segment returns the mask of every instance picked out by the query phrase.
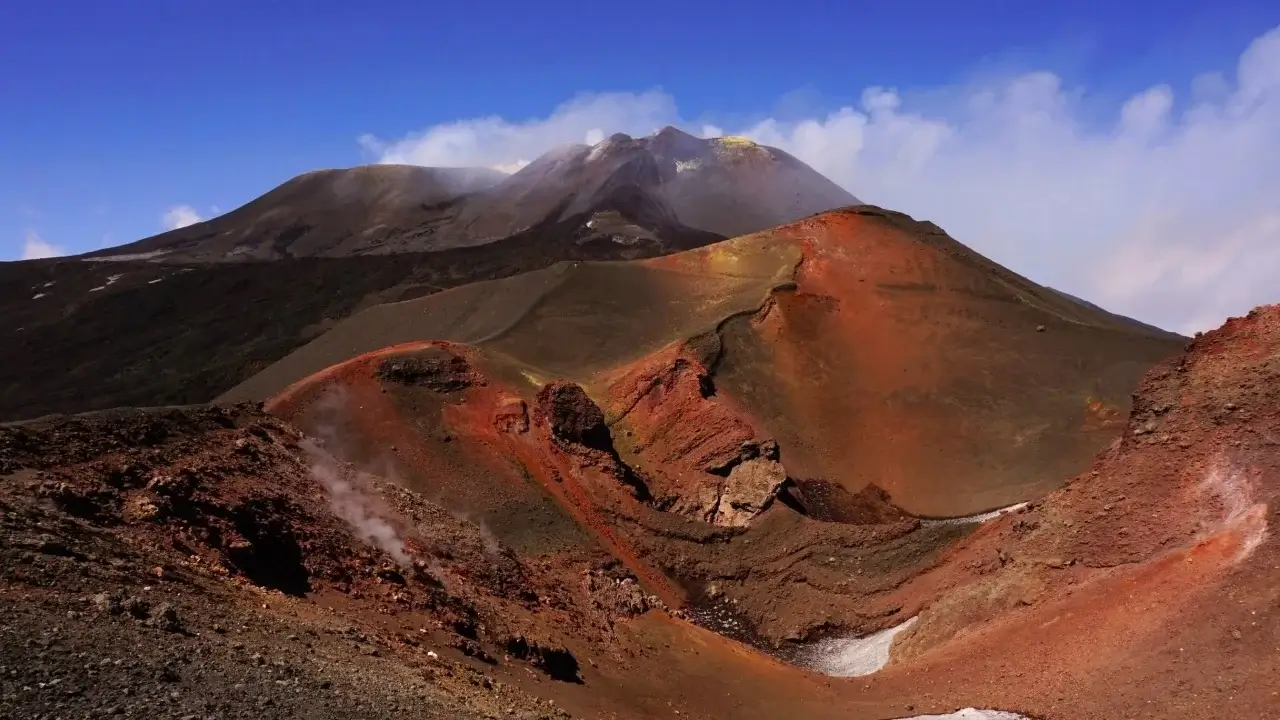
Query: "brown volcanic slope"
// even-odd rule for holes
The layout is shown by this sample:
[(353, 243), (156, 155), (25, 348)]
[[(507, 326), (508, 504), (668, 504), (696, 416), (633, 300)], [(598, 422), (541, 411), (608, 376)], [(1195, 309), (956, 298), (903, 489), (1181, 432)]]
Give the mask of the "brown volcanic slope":
[[(287, 387), (350, 357), (392, 345), (440, 339), (482, 348), (499, 377), (532, 390), (556, 378), (581, 383), (605, 411), (624, 457), (643, 466), (661, 504), (676, 503), (685, 514), (705, 519), (715, 514), (717, 479), (742, 442), (754, 438), (777, 438), (791, 478), (834, 483), (853, 494), (874, 483), (907, 510), (921, 515), (960, 516), (1041, 495), (1075, 473), (1119, 431), (1133, 387), (1146, 368), (1175, 350), (1182, 340), (1043, 289), (971, 252), (930, 224), (866, 206), (829, 213), (776, 229), (663, 258), (625, 263), (562, 263), (537, 272), (364, 310), (222, 396), (225, 401), (269, 398)], [(704, 488), (707, 498), (693, 501), (693, 488)]]
[(652, 241), (655, 237), (673, 241), (693, 231), (723, 237), (758, 231), (818, 212), (858, 202), (856, 198), (808, 166), (783, 151), (735, 138), (703, 140), (669, 127), (642, 139), (618, 134), (593, 146), (571, 144), (554, 149), (512, 175), (477, 168), (433, 168), (381, 165), (306, 173), (221, 217), (115, 248), (89, 253), (86, 257), (136, 257), (165, 262), (198, 262), (419, 252), (490, 243), (549, 225), (570, 225), (574, 235), (628, 242)]
[[(314, 427), (320, 443), (250, 406), (123, 411), (0, 426), (0, 601), (4, 609), (0, 710), (7, 716), (431, 717), (610, 718), (896, 718), (972, 706), (1004, 709), (1047, 720), (1125, 717), (1178, 718), (1264, 717), (1275, 708), (1280, 636), (1276, 577), (1280, 553), (1270, 528), (1280, 487), (1280, 308), (1270, 306), (1200, 338), (1146, 375), (1125, 432), (1088, 472), (1025, 510), (979, 525), (921, 523), (866, 495), (844, 521), (821, 521), (784, 500), (730, 528), (658, 510), (644, 491), (642, 469), (618, 458), (601, 411), (574, 385), (556, 381), (532, 390), (501, 377), (511, 364), (477, 349), (434, 342), (363, 356), (298, 384), (272, 402), (272, 410)], [(657, 595), (723, 597), (718, 607), (761, 644), (825, 634), (864, 633), (919, 618), (894, 644), (889, 665), (866, 678), (820, 678), (690, 625), (638, 585)], [(724, 480), (744, 486), (777, 456), (764, 442)], [(743, 417), (716, 395), (673, 405), (699, 411), (685, 420)], [(468, 491), (474, 503), (501, 502), (510, 520), (457, 508)], [(681, 400), (678, 382), (667, 387), (669, 401)]]
[(992, 521), (966, 539), (904, 595), (924, 591), (936, 597), (914, 626), (898, 639), (890, 671), (876, 677), (869, 696), (894, 697), (921, 687), (921, 677), (964, 677), (930, 693), (941, 706), (957, 701), (1022, 709), (1037, 717), (1243, 718), (1272, 716), (1280, 703), (1275, 677), (1280, 665), (1280, 553), (1272, 527), (1280, 517), (1280, 305), (1258, 309), (1188, 343), (1186, 351), (1156, 366), (1144, 379), (1123, 437), (1096, 460), (1092, 470), (1024, 512)]

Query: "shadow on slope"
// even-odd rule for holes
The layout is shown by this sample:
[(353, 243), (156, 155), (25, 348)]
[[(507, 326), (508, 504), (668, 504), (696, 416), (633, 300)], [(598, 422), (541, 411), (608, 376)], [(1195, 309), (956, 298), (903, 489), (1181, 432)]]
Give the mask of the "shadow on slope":
[(177, 265), (143, 261), (89, 262), (68, 259), (0, 264), (0, 310), (7, 320), (0, 328), (0, 418), (10, 419), (121, 406), (149, 406), (205, 402), (265, 368), (353, 312), (372, 305), (431, 294), (443, 288), (535, 270), (566, 259), (637, 258), (703, 245), (720, 237), (686, 229), (626, 244), (584, 229), (582, 217), (564, 223), (544, 226), (491, 245), (431, 253), (343, 258), (305, 258), (260, 262)]

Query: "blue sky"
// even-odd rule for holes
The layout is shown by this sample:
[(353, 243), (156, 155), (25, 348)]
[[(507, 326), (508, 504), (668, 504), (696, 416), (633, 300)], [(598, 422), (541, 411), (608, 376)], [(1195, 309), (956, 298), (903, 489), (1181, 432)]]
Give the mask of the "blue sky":
[[(0, 5), (0, 259), (17, 258), (31, 236), (71, 253), (122, 243), (162, 231), (170, 209), (186, 205), (202, 217), (237, 206), (293, 175), (319, 167), (346, 166), (379, 159), (448, 160), (455, 155), (407, 152), (405, 142), (437, 126), (489, 117), (517, 129), (555, 118), (561, 105), (585, 93), (616, 93), (611, 109), (584, 109), (607, 132), (666, 118), (708, 129), (749, 129), (788, 148), (806, 118), (826, 122), (844, 108), (871, 117), (866, 88), (892, 88), (898, 105), (964, 128), (962, 114), (984, 87), (1004, 88), (1035, 71), (1052, 72), (1074, 133), (1110, 132), (1124, 103), (1153, 86), (1169, 84), (1179, 113), (1199, 95), (1234, 92), (1236, 64), (1248, 46), (1280, 23), (1280, 6), (1266, 2), (994, 2), (857, 2), (711, 3), (653, 1), (639, 5), (558, 1), (467, 3), (200, 0), (93, 2), (11, 0)], [(493, 150), (477, 154), (483, 163), (507, 165), (537, 153), (538, 143), (581, 128), (551, 124), (493, 157)], [(821, 168), (872, 202), (899, 197), (865, 174)], [(1225, 89), (1195, 78), (1221, 72)], [(926, 203), (907, 211), (947, 213)], [(884, 144), (861, 148), (866, 159)], [(960, 238), (983, 249), (981, 237)]]

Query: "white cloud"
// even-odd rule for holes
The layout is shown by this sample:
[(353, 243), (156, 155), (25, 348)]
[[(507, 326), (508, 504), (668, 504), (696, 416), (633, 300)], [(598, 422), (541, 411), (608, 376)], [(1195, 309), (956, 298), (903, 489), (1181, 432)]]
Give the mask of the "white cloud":
[(490, 166), (493, 169), (509, 174), (514, 173), (529, 164), (528, 160), (522, 158), (510, 163), (503, 163)]
[[(1101, 124), (1086, 118), (1089, 87), (1066, 87), (1056, 74), (1041, 71), (911, 94), (883, 88), (866, 88), (859, 105), (798, 121), (763, 120), (732, 131), (791, 152), (865, 200), (937, 222), (959, 240), (1035, 280), (1164, 327), (1187, 332), (1211, 327), (1258, 304), (1280, 300), (1280, 121), (1280, 27), (1251, 42), (1231, 74), (1208, 71), (1194, 78), (1173, 78), (1134, 95)], [(724, 134), (723, 127), (682, 119), (671, 96), (654, 92), (583, 95), (559, 107), (546, 118), (509, 122), (494, 116), (439, 125), (392, 143), (365, 136), (360, 142), (384, 161), (432, 165), (512, 167), (556, 145), (620, 131), (639, 136), (671, 123), (705, 136)]]
[(21, 260), (31, 260), (58, 257), (66, 254), (64, 249), (45, 241), (33, 230), (26, 230)]
[(205, 219), (192, 207), (188, 205), (178, 205), (169, 208), (162, 216), (163, 225), (168, 231), (185, 227), (201, 222)]
[(441, 124), (399, 140), (388, 142), (369, 135), (359, 138), (360, 144), (382, 162), (451, 167), (464, 166), (492, 167), (507, 170), (540, 154), (557, 145), (603, 139), (605, 133), (624, 132), (643, 135), (678, 118), (674, 100), (662, 92), (652, 91), (643, 93), (614, 93), (582, 95), (560, 106), (547, 118), (511, 122), (494, 116)]

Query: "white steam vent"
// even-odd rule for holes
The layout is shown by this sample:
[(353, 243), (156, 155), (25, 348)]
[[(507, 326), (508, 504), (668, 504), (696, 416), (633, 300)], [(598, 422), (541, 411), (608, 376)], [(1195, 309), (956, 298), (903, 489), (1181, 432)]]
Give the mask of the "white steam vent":
[(799, 664), (831, 676), (840, 677), (852, 677), (873, 674), (889, 663), (890, 650), (896, 635), (912, 626), (919, 619), (914, 617), (898, 625), (860, 638), (834, 638), (818, 641), (801, 653), (798, 658)]

